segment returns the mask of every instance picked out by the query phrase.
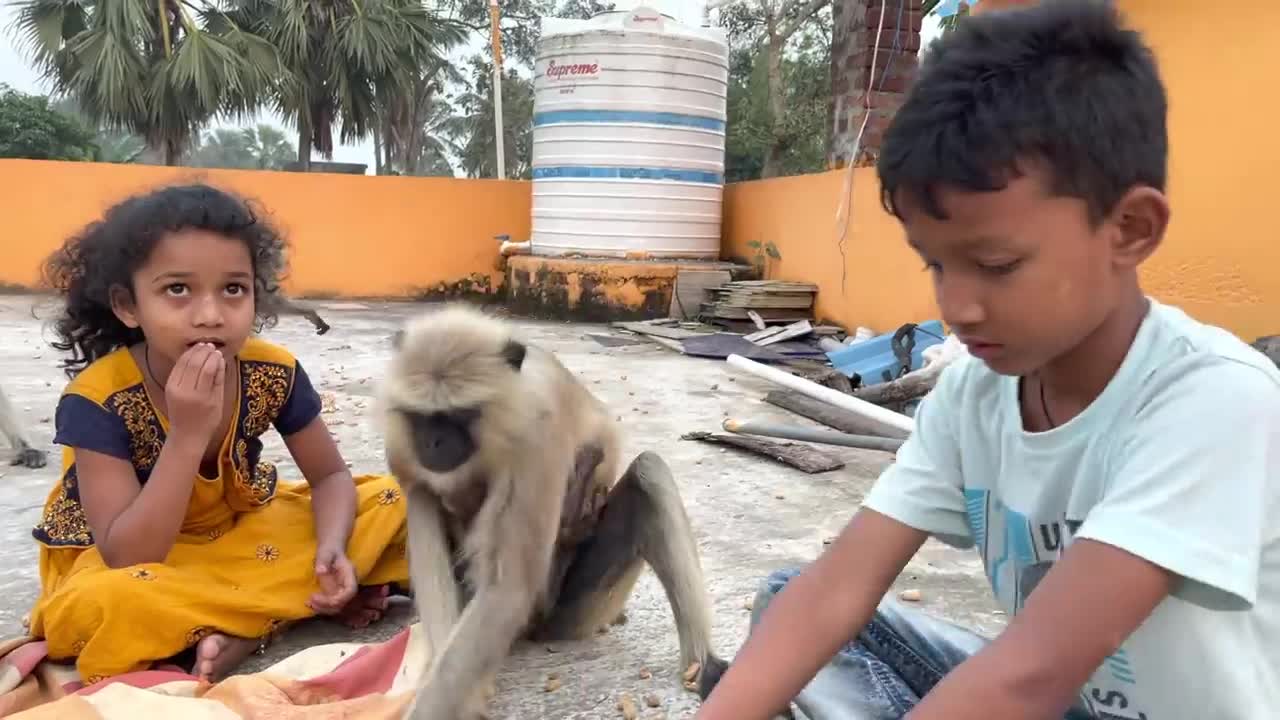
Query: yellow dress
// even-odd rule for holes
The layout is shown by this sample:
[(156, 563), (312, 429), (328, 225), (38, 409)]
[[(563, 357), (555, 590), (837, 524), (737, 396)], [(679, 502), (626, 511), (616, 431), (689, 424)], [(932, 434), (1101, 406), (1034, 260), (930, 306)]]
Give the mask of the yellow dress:
[[(169, 425), (146, 391), (141, 371), (127, 349), (118, 350), (89, 365), (67, 387), (58, 403), (55, 442), (63, 445), (61, 479), (50, 492), (33, 535), (39, 544), (41, 593), (30, 615), (31, 635), (46, 639), (51, 660), (75, 660), (84, 682), (149, 667), (153, 662), (174, 656), (214, 631), (250, 638), (265, 637), (290, 622), (315, 615), (306, 602), (319, 587), (314, 574), (315, 539), (309, 487), (305, 482), (278, 482), (275, 465), (261, 460), (261, 435), (273, 425), (283, 437), (302, 429), (321, 411), (321, 401), (300, 364), (286, 349), (254, 337), (237, 356), (240, 376), (239, 402), (220, 453), (218, 477), (197, 476), (180, 535), (165, 561), (114, 569), (106, 567), (95, 545), (79, 500), (74, 447), (83, 447), (130, 460), (144, 484), (157, 460)], [(405, 502), (393, 476), (365, 475), (356, 478), (357, 516), (347, 551), (360, 585), (407, 584)]]

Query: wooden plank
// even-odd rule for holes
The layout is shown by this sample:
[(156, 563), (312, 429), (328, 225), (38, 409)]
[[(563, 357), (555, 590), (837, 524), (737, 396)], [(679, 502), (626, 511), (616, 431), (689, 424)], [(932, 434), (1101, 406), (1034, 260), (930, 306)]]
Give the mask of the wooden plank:
[(731, 272), (724, 270), (702, 270), (680, 269), (677, 275), (669, 312), (669, 318), (690, 319), (696, 317), (699, 308), (712, 289), (731, 280)]
[(751, 342), (756, 343), (783, 331), (789, 326), (775, 326), (761, 329), (759, 331), (744, 335), (744, 339)]
[(745, 450), (774, 460), (811, 474), (827, 472), (844, 467), (845, 463), (835, 457), (803, 443), (771, 441), (748, 437), (702, 432), (690, 432), (681, 437), (685, 440), (694, 440), (714, 444), (722, 444)]
[(783, 327), (776, 333), (770, 335), (762, 340), (756, 341), (757, 344), (764, 346), (770, 345), (775, 343), (800, 337), (807, 335), (812, 331), (812, 324), (807, 320), (802, 320), (797, 322)]
[[(813, 315), (812, 307), (802, 309), (758, 309), (757, 313), (767, 322), (781, 322), (788, 323), (803, 319), (811, 319)], [(736, 320), (749, 320), (748, 314), (749, 309), (730, 306), (704, 305), (703, 314), (707, 316)]]
[(739, 280), (725, 283), (723, 287), (734, 288), (772, 290), (787, 290), (791, 291), (806, 290), (816, 292), (819, 288), (817, 284), (805, 282), (773, 280)]
[(706, 334), (677, 327), (672, 327), (641, 321), (633, 321), (631, 322), (614, 322), (612, 326), (631, 331), (639, 334), (675, 340), (680, 340), (698, 335)]
[(766, 402), (828, 426), (851, 434), (906, 438), (908, 433), (895, 430), (890, 430), (883, 425), (862, 417), (856, 414), (794, 391), (776, 390), (768, 393), (765, 398)]

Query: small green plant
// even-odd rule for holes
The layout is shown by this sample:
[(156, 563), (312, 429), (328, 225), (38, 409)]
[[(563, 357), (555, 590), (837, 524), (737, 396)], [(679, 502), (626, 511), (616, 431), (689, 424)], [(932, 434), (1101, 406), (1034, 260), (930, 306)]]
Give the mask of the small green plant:
[(772, 241), (762, 242), (758, 240), (754, 240), (747, 243), (748, 247), (752, 248), (755, 252), (753, 259), (753, 263), (757, 275), (762, 279), (768, 279), (769, 260), (781, 260), (781, 256), (776, 246)]

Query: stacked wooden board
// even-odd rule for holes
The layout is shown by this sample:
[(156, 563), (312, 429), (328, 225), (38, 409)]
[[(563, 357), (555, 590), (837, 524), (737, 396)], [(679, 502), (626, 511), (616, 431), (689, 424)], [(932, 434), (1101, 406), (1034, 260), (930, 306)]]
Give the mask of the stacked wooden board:
[(818, 288), (816, 284), (801, 282), (757, 280), (753, 281), (732, 281), (707, 290), (707, 300), (703, 302), (701, 311), (704, 318), (737, 321), (750, 319), (749, 311), (753, 311), (766, 322), (787, 322), (808, 319), (812, 319), (814, 301)]

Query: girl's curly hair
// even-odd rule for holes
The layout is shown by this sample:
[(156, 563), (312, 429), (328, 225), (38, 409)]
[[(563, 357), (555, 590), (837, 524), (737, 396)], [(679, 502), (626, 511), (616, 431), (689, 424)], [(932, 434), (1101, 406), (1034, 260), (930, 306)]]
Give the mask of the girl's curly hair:
[(275, 324), (279, 284), (285, 270), (286, 244), (281, 235), (255, 213), (248, 202), (228, 192), (203, 184), (165, 186), (125, 200), (108, 209), (102, 218), (81, 229), (46, 259), (43, 268), (44, 281), (65, 300), (60, 315), (52, 324), (60, 340), (49, 344), (72, 355), (61, 364), (71, 379), (99, 357), (143, 340), (142, 331), (125, 326), (112, 311), (110, 292), (117, 285), (134, 294), (132, 275), (147, 259), (159, 240), (168, 234), (183, 229), (199, 229), (214, 232), (243, 241), (250, 252), (254, 272), (256, 328)]

